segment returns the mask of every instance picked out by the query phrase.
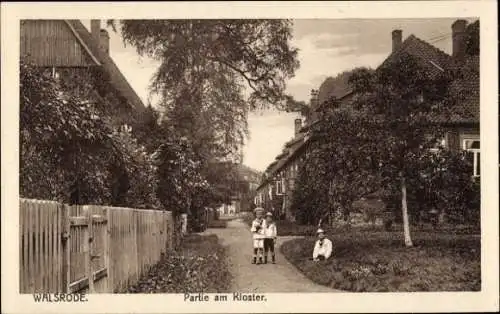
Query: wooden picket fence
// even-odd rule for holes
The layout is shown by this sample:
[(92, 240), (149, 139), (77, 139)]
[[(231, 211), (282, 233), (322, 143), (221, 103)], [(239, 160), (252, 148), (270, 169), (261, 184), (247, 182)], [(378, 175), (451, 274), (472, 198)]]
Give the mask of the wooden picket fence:
[(20, 293), (61, 292), (111, 293), (123, 291), (134, 282), (162, 257), (173, 244), (172, 239), (174, 230), (172, 216), (170, 211), (145, 210), (89, 205), (71, 206), (51, 201), (20, 199)]

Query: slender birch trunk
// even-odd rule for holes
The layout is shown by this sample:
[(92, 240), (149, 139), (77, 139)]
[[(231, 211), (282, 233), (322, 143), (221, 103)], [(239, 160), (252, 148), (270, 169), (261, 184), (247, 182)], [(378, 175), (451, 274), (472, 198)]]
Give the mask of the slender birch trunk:
[(401, 176), (401, 181), (402, 203), (403, 225), (405, 246), (408, 247), (412, 247), (413, 245), (410, 233), (409, 217), (408, 213), (407, 202), (407, 197), (406, 184), (404, 176)]

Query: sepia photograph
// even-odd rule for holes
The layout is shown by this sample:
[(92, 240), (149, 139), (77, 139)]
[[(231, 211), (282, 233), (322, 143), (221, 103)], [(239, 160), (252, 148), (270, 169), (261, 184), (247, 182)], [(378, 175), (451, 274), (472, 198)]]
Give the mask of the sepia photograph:
[(482, 95), (483, 19), (477, 14), (436, 17), (339, 17), (331, 18), (233, 17), (124, 18), (119, 14), (82, 20), (77, 14), (64, 18), (20, 18), (18, 26), (18, 101), (17, 198), (18, 242), (11, 253), (18, 255), (18, 294), (27, 296), (33, 304), (89, 303), (95, 294), (136, 295), (178, 295), (177, 304), (239, 303), (264, 305), (276, 293), (339, 295), (439, 292), (485, 292), (484, 222), (494, 216), (485, 216), (485, 176), (490, 171), (484, 150)]

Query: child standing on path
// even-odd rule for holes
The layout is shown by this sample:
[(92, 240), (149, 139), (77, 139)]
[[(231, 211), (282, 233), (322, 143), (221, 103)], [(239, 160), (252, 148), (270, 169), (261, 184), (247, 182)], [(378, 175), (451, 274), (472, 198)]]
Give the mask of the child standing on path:
[(270, 251), (271, 253), (272, 263), (275, 264), (275, 244), (277, 237), (277, 230), (275, 222), (273, 220), (272, 214), (273, 213), (269, 212), (266, 215), (266, 221), (265, 219), (266, 224), (264, 234), (265, 235), (264, 242), (264, 263), (268, 264), (267, 263), (268, 259), (268, 252)]
[(264, 239), (265, 221), (263, 218), (264, 209), (259, 207), (255, 209), (256, 218), (252, 223), (251, 229), (253, 240), (253, 259), (252, 263), (257, 265), (257, 257), (258, 259), (258, 264), (263, 263), (263, 245)]

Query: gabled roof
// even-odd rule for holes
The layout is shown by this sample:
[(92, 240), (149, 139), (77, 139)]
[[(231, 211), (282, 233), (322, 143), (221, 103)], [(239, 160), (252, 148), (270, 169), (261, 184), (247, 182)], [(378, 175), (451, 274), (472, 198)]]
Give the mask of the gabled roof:
[(417, 58), (422, 66), (427, 69), (430, 75), (436, 75), (445, 71), (452, 71), (454, 78), (450, 86), (450, 93), (456, 96), (458, 101), (452, 109), (451, 117), (435, 117), (434, 122), (445, 122), (454, 124), (465, 123), (479, 123), (479, 113), (480, 109), (479, 94), (479, 56), (468, 56), (463, 61), (457, 60), (443, 51), (411, 34), (401, 45), (399, 49), (391, 54), (378, 68), (386, 66), (392, 61), (403, 51)]
[(412, 34), (404, 40), (399, 49), (390, 54), (379, 67), (380, 68), (386, 66), (396, 59), (400, 53), (405, 52), (417, 58), (422, 66), (428, 69), (430, 73), (435, 73), (444, 72), (444, 70), (449, 68), (453, 63), (453, 58), (445, 52), (417, 37)]
[(142, 112), (145, 108), (143, 102), (129, 83), (108, 53), (102, 51), (94, 41), (91, 34), (81, 22), (80, 20), (65, 20), (75, 33), (76, 36), (89, 51), (93, 58), (97, 60), (108, 74), (110, 78), (110, 82), (123, 97), (127, 99), (130, 104), (139, 112)]

